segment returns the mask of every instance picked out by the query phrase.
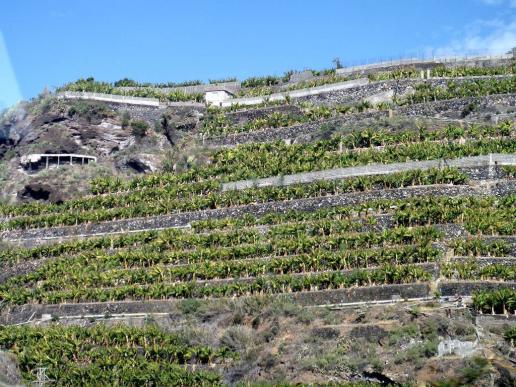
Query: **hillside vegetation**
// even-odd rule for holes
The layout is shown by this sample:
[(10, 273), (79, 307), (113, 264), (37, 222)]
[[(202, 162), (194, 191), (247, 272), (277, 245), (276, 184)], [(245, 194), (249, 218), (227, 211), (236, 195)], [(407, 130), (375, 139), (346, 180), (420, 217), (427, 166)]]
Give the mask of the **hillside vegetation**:
[[(15, 356), (18, 372), (5, 383), (32, 382), (41, 367), (54, 385), (293, 385), (297, 383), (364, 386), (420, 383), (434, 386), (511, 385), (515, 380), (516, 268), (516, 149), (514, 61), (499, 65), (454, 67), (435, 66), (430, 73), (439, 80), (419, 80), (419, 69), (409, 67), (367, 74), (375, 84), (247, 107), (141, 106), (43, 96), (3, 115), (0, 181), (6, 196), (0, 206), (0, 374), (11, 364), (2, 356)], [(96, 92), (159, 98), (163, 101), (202, 100), (202, 96), (162, 88), (194, 86), (141, 84), (127, 79), (113, 84), (87, 79), (68, 84), (62, 90)], [(240, 95), (263, 95), (282, 90), (297, 90), (358, 78), (361, 73), (343, 77), (332, 71), (322, 71), (311, 80), (288, 84), (291, 76), (246, 79)], [(96, 154), (99, 164), (25, 168), (20, 157), (37, 152)], [(370, 95), (396, 88), (397, 82), (409, 82), (403, 91), (382, 102), (371, 102)]]

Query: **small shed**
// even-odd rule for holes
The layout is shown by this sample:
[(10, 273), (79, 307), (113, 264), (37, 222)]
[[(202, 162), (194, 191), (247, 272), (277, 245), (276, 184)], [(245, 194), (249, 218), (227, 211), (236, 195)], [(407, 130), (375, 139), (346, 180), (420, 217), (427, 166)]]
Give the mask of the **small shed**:
[(221, 89), (217, 89), (206, 91), (205, 94), (205, 100), (207, 105), (220, 106), (222, 106), (222, 102), (235, 97), (234, 93), (233, 92), (229, 90), (224, 88), (219, 88)]

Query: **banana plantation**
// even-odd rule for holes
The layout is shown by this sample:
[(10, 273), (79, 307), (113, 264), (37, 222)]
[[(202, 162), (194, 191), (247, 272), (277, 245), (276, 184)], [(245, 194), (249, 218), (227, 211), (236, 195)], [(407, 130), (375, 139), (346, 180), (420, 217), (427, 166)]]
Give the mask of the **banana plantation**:
[[(418, 82), (410, 93), (399, 92), (390, 102), (371, 103), (354, 88), (341, 90), (324, 100), (316, 93), (303, 100), (294, 98), (264, 107), (205, 108), (198, 115), (188, 112), (187, 118), (201, 117), (194, 128), (172, 134), (181, 142), (171, 145), (157, 129), (147, 141), (174, 148), (167, 156), (174, 162), (193, 149), (203, 156), (178, 168), (159, 168), (153, 173), (98, 173), (89, 182), (89, 193), (65, 199), (0, 203), (0, 351), (12, 354), (25, 382), (37, 382), (36, 370), (44, 368), (52, 385), (147, 386), (248, 385), (266, 378), (270, 370), (288, 363), (284, 385), (303, 372), (316, 382), (348, 381), (357, 386), (395, 383), (380, 372), (391, 367), (410, 367), (411, 377), (423, 374), (421, 359), (438, 362), (442, 357), (442, 343), (456, 336), (467, 343), (485, 340), (469, 328), (473, 321), (504, 321), (502, 340), (489, 349), (513, 353), (515, 339), (516, 291), (516, 205), (514, 108), (500, 106), (516, 92), (514, 59), (500, 66), (434, 66), (428, 70), (433, 80), (419, 80), (421, 70), (413, 66), (361, 74), (340, 75), (338, 70), (313, 72), (314, 77), (290, 84), (291, 75), (250, 78), (242, 83), (241, 96), (257, 96), (327, 85), (365, 76), (382, 90)], [(204, 95), (161, 90), (159, 85), (123, 80), (113, 83), (82, 79), (58, 89), (159, 98), (161, 102), (203, 100)], [(439, 104), (426, 126), (407, 113), (408, 125), (391, 117), (391, 109), (461, 99), (452, 119), (446, 120)], [(475, 101), (475, 107), (489, 114), (462, 118), (463, 101), (484, 96), (494, 97), (491, 106)], [(253, 135), (292, 129), (292, 136), (254, 143)], [(217, 138), (248, 138), (223, 147), (203, 142)], [(311, 136), (297, 135), (296, 128), (313, 128)], [(375, 351), (398, 347), (381, 360)], [(118, 127), (113, 113), (103, 125)], [(359, 166), (343, 176), (334, 170)], [(290, 347), (304, 333), (304, 339), (294, 351)], [(373, 115), (379, 111), (390, 115), (382, 121)], [(309, 352), (315, 342), (321, 355)], [(467, 375), (480, 372), (470, 364)], [(349, 355), (360, 349), (365, 357)], [(346, 95), (358, 102), (344, 103)]]

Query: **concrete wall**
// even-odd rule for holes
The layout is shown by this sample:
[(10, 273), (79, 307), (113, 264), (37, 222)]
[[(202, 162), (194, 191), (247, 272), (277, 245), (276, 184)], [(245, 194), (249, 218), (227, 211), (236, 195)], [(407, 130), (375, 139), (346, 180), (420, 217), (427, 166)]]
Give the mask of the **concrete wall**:
[(373, 164), (355, 167), (341, 168), (311, 172), (249, 180), (243, 180), (235, 182), (225, 183), (221, 186), (223, 191), (234, 190), (241, 190), (254, 187), (281, 186), (304, 183), (309, 183), (322, 180), (332, 180), (348, 178), (359, 176), (380, 175), (390, 174), (413, 170), (424, 170), (432, 168), (452, 167), (467, 168), (481, 167), (499, 165), (516, 165), (516, 155), (493, 154), (483, 156), (467, 157), (458, 159), (446, 160), (436, 160), (416, 161), (403, 163), (383, 164)]
[(214, 91), (210, 91), (206, 92), (205, 96), (205, 100), (207, 105), (212, 105), (219, 106), (225, 101), (231, 99), (231, 94), (226, 91), (222, 90), (216, 90)]
[(402, 66), (406, 66), (414, 67), (418, 69), (426, 69), (440, 65), (444, 65), (448, 67), (471, 66), (476, 66), (493, 67), (503, 65), (507, 63), (507, 61), (514, 58), (513, 53), (495, 56), (486, 55), (488, 56), (458, 57), (446, 57), (422, 59), (420, 58), (407, 58), (403, 59), (386, 61), (356, 66), (341, 68), (336, 70), (337, 74), (346, 75), (357, 73), (367, 73), (377, 71), (387, 71)]
[(58, 94), (58, 98), (73, 99), (83, 99), (117, 103), (130, 104), (146, 106), (150, 106), (159, 107), (160, 103), (158, 99), (152, 98), (147, 98), (127, 96), (119, 95), (98, 93), (82, 92), (74, 92), (66, 91)]
[(124, 91), (128, 91), (146, 89), (152, 89), (157, 90), (164, 93), (179, 92), (186, 94), (203, 94), (209, 91), (225, 89), (234, 93), (238, 92), (241, 88), (239, 80), (234, 82), (226, 82), (214, 84), (205, 84), (189, 86), (165, 87), (118, 87), (117, 89)]

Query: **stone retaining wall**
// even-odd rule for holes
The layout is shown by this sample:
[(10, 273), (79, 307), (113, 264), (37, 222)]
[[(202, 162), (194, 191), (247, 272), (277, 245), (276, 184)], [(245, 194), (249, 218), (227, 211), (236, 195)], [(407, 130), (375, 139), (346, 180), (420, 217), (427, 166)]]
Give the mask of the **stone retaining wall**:
[(220, 107), (229, 107), (235, 105), (256, 105), (261, 104), (267, 101), (281, 101), (286, 99), (286, 97), (298, 99), (305, 98), (310, 98), (310, 96), (318, 95), (322, 93), (343, 92), (352, 88), (358, 88), (368, 84), (369, 80), (365, 78), (358, 79), (342, 82), (298, 90), (288, 91), (261, 96), (251, 97), (235, 98), (220, 102)]
[(325, 305), (340, 304), (362, 302), (372, 302), (392, 300), (401, 300), (415, 298), (425, 298), (430, 296), (430, 285), (427, 283), (420, 283), (418, 284), (388, 285), (365, 287), (356, 287), (345, 289), (341, 289), (329, 291), (319, 291), (296, 293), (290, 293), (289, 298), (303, 305)]
[(386, 164), (373, 164), (355, 167), (341, 168), (311, 172), (307, 172), (289, 175), (247, 180), (225, 183), (222, 186), (222, 191), (235, 190), (241, 190), (256, 187), (281, 186), (286, 186), (294, 184), (307, 183), (324, 180), (333, 180), (342, 179), (360, 176), (383, 175), (404, 172), (414, 170), (424, 170), (432, 168), (454, 167), (461, 168), (473, 178), (476, 179), (495, 178), (495, 176), (500, 176), (502, 171), (497, 166), (508, 165), (516, 165), (516, 155), (493, 154), (483, 156), (467, 157), (458, 159), (444, 160), (431, 160)]
[[(246, 214), (261, 216), (270, 212), (284, 213), (291, 210), (304, 211), (311, 211), (326, 207), (352, 205), (379, 199), (400, 199), (424, 196), (447, 196), (454, 197), (465, 196), (486, 195), (492, 193), (492, 188), (485, 187), (438, 185), (432, 186), (422, 186), (397, 189), (350, 193), (340, 195), (317, 198), (311, 198), (277, 202), (272, 202), (201, 211), (180, 213), (150, 217), (128, 219), (90, 224), (82, 224), (75, 226), (6, 231), (0, 234), (1, 238), (7, 241), (31, 245), (45, 243), (60, 238), (79, 238), (119, 232), (140, 231), (174, 227), (186, 226), (192, 221), (212, 218), (235, 217), (240, 217)], [(509, 185), (509, 190), (514, 190), (516, 186), (509, 181), (500, 184), (504, 186)]]
[(516, 289), (516, 282), (508, 282), (486, 281), (448, 281), (444, 282), (439, 282), (439, 290), (442, 297), (453, 297), (457, 295), (464, 296), (469, 296), (473, 295), (476, 291), (485, 290), (494, 290), (504, 288)]
[[(182, 300), (170, 300), (136, 301), (85, 303), (50, 305), (26, 305), (5, 307), (0, 316), (0, 325), (15, 324), (25, 322), (31, 318), (35, 320), (41, 319), (43, 314), (48, 314), (59, 317), (66, 316), (97, 315), (107, 315), (137, 313), (164, 313), (177, 312), (177, 304)], [(428, 283), (414, 284), (389, 285), (365, 287), (359, 287), (346, 289), (305, 292), (275, 295), (274, 297), (285, 297), (302, 305), (323, 305), (356, 302), (388, 301), (399, 298), (403, 299), (428, 297), (430, 288)], [(210, 298), (201, 302), (211, 302)], [(216, 302), (221, 299), (214, 299)]]
[[(239, 144), (250, 143), (269, 142), (286, 139), (301, 141), (310, 141), (323, 127), (331, 132), (341, 127), (345, 124), (371, 119), (380, 119), (389, 117), (388, 110), (351, 114), (336, 118), (281, 128), (269, 128), (257, 131), (245, 132), (210, 138), (204, 140), (205, 145), (213, 147), (226, 146), (235, 146)], [(476, 104), (480, 109), (496, 108), (496, 105), (516, 106), (516, 94), (498, 95), (438, 101), (402, 106), (395, 109), (395, 116), (416, 117), (431, 117), (436, 116), (442, 118), (461, 119), (461, 112), (471, 104)], [(255, 117), (248, 111), (231, 113), (230, 120), (237, 122), (244, 122)], [(276, 106), (261, 110), (256, 117), (262, 117), (274, 111), (285, 111)]]
[(205, 109), (204, 104), (198, 107), (194, 106), (170, 106), (166, 107), (162, 106), (157, 108), (153, 107), (112, 103), (107, 103), (108, 107), (114, 111), (121, 113), (124, 112), (128, 112), (132, 120), (141, 120), (149, 122), (151, 124), (162, 119), (162, 115), (166, 112), (171, 112), (176, 115), (181, 116), (188, 116), (189, 113), (193, 111), (204, 113)]
[(433, 87), (446, 87), (448, 82), (452, 81), (456, 84), (469, 83), (477, 79), (504, 79), (513, 78), (513, 75), (504, 75), (500, 76), (478, 77), (433, 78), (424, 80), (420, 79), (407, 79), (383, 81), (374, 82), (357, 87), (341, 90), (332, 91), (300, 97), (295, 100), (298, 102), (308, 102), (314, 104), (350, 104), (360, 102), (366, 98), (375, 95), (387, 92), (393, 90), (393, 97), (407, 95), (412, 92), (417, 85), (423, 84), (427, 84)]
[[(473, 261), (477, 264), (482, 268), (492, 265), (507, 265), (511, 266), (516, 264), (516, 257), (512, 256), (507, 257), (453, 257), (452, 261), (468, 263), (467, 262)], [(516, 246), (513, 244), (512, 254), (516, 250)]]

